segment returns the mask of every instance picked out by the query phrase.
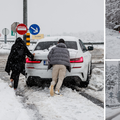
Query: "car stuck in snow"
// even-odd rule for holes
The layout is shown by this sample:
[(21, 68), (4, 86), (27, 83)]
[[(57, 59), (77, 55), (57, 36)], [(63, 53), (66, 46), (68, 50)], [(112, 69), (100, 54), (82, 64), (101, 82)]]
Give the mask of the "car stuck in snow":
[(65, 81), (68, 81), (68, 83), (70, 79), (74, 80), (74, 81), (79, 87), (81, 84), (87, 87), (89, 83), (89, 75), (91, 74), (92, 70), (92, 62), (91, 55), (89, 51), (89, 50), (93, 50), (93, 46), (88, 46), (88, 50), (85, 46), (81, 40), (75, 37), (69, 36), (55, 36), (53, 37), (46, 37), (38, 41), (35, 46), (32, 52), (35, 53), (34, 59), (33, 61), (28, 58), (26, 60), (26, 82), (28, 86), (36, 85), (37, 83), (40, 87), (41, 82), (45, 80), (46, 79), (52, 79), (52, 68), (49, 70), (47, 70), (48, 66), (48, 60), (47, 56), (50, 51), (58, 42), (60, 38), (64, 39), (65, 41), (65, 43), (68, 49), (70, 54), (71, 72), (69, 72), (67, 71), (65, 79)]

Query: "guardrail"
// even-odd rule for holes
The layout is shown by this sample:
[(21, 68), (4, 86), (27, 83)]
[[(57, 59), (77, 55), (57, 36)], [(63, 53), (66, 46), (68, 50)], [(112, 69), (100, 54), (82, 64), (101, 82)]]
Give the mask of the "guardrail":
[[(82, 42), (86, 45), (104, 45), (104, 42)], [(35, 44), (36, 44), (37, 41), (32, 41), (34, 40), (30, 41), (30, 43)], [(15, 40), (7, 40), (7, 42), (15, 42)], [(0, 42), (4, 42), (4, 40), (0, 40)]]
[(104, 42), (84, 42), (85, 45), (90, 45), (88, 44), (95, 45), (104, 45)]

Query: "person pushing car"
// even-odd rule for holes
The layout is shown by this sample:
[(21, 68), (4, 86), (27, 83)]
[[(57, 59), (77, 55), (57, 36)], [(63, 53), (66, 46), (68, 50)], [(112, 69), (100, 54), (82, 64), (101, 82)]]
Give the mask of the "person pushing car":
[[(48, 68), (49, 70), (52, 66), (53, 67), (52, 74), (52, 81), (50, 87), (50, 95), (53, 96), (54, 96), (54, 93), (58, 95), (60, 95), (60, 89), (66, 74), (66, 69), (70, 72), (71, 72), (70, 57), (69, 52), (65, 44), (65, 43), (64, 39), (59, 39), (58, 43), (55, 48), (54, 46), (49, 53), (48, 56)], [(54, 91), (54, 87), (56, 83), (55, 93)], [(58, 83), (57, 81), (58, 78)]]

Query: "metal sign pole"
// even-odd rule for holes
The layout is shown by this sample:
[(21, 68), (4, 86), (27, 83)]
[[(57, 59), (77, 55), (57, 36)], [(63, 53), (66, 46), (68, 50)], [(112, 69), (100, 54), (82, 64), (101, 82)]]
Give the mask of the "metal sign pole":
[(6, 45), (7, 38), (6, 31), (6, 27), (5, 29), (5, 43)]
[[(16, 40), (17, 38), (17, 30), (16, 32)], [(17, 21), (16, 23), (16, 28), (17, 26)]]
[(5, 45), (7, 42), (7, 35), (5, 35)]
[(16, 33), (16, 40), (17, 38), (17, 31)]
[(9, 30), (6, 28), (5, 27), (2, 31), (2, 32), (4, 36), (4, 41), (6, 45), (7, 42), (7, 35), (9, 34)]

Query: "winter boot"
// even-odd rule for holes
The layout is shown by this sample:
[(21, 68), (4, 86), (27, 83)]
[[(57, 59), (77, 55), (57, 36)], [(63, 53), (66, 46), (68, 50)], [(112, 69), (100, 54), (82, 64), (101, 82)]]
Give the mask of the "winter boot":
[(13, 81), (9, 83), (9, 87), (10, 85), (11, 89), (14, 85), (14, 81)]
[(50, 87), (50, 95), (53, 96), (54, 96), (54, 86), (52, 84)]
[(23, 96), (23, 93), (18, 90), (19, 89), (14, 89), (15, 95), (18, 96)]

